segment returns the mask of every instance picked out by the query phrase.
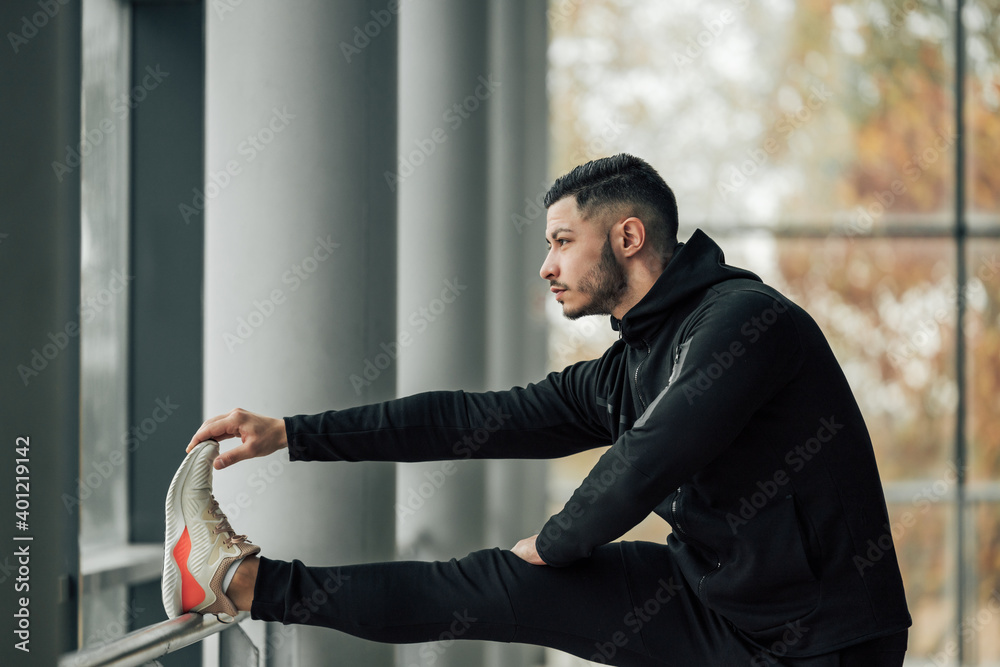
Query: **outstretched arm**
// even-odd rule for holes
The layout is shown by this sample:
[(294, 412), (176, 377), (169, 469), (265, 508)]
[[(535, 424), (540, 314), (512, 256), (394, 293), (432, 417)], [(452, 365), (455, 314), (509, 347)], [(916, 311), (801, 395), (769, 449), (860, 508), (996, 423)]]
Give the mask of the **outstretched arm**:
[(599, 369), (602, 359), (577, 363), (558, 373), (552, 373), (540, 382), (500, 392), (437, 391), (359, 407), (274, 419), (237, 409), (206, 421), (193, 437), (188, 449), (208, 437), (219, 440), (239, 436), (243, 443), (219, 456), (217, 469), (254, 456), (265, 456), (287, 446), (292, 460), (395, 461), (403, 462), (479, 458), (555, 458), (610, 443), (610, 433), (595, 407)]
[(552, 375), (541, 382), (498, 392), (433, 391), (375, 404), (311, 415), (285, 418), (291, 458), (300, 460), (387, 461), (411, 462), (420, 461), (502, 458), (552, 458), (611, 443), (606, 426), (594, 419), (594, 391), (590, 391), (589, 401), (581, 392), (593, 373), (586, 363)]

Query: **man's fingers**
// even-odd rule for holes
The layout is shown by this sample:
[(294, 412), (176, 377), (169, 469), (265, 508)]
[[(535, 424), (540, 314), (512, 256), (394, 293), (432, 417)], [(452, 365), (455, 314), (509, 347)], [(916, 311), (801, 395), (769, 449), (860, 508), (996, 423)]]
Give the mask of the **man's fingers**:
[(219, 455), (215, 460), (213, 465), (216, 470), (220, 470), (244, 459), (251, 458), (247, 445), (242, 444)]
[(516, 544), (512, 550), (513, 553), (530, 564), (539, 565), (547, 565), (537, 553), (536, 546), (537, 535), (523, 539)]
[(221, 441), (239, 435), (239, 426), (233, 413), (217, 416), (205, 421), (192, 438), (186, 448), (186, 452), (190, 452), (197, 444), (210, 439)]
[(218, 455), (215, 460), (214, 467), (219, 470), (243, 460), (270, 454), (287, 445), (286, 440), (284, 421), (280, 419), (272, 419), (237, 408), (230, 412), (206, 420), (194, 435), (187, 448), (188, 453), (199, 443), (209, 439), (219, 441), (238, 436), (242, 442), (231, 449)]

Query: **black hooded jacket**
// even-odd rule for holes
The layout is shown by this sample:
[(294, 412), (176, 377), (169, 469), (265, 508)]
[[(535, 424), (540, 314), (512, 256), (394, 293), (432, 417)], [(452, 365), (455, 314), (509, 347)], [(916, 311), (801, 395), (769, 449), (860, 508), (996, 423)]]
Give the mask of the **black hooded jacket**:
[(804, 311), (750, 272), (726, 265), (721, 249), (699, 229), (677, 252), (649, 292), (621, 320), (611, 319), (621, 337), (598, 359), (577, 363), (536, 383), (502, 392), (428, 392), (369, 406), (284, 418), (292, 460), (417, 461), (476, 458), (553, 458), (612, 444), (563, 508), (544, 525), (535, 544), (541, 558), (551, 566), (566, 566), (617, 538), (654, 511), (672, 525), (666, 543), (702, 604), (726, 617), (749, 638), (768, 648), (794, 628), (796, 643), (784, 646), (789, 656), (812, 656), (905, 629), (911, 624), (870, 437), (845, 376), (815, 321)]

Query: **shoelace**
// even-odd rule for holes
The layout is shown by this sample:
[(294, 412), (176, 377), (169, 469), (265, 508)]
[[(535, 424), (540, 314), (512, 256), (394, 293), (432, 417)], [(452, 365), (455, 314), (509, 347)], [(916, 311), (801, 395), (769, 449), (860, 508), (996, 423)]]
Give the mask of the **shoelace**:
[(209, 512), (220, 521), (213, 530), (214, 534), (228, 533), (228, 537), (225, 540), (226, 547), (230, 547), (234, 544), (239, 544), (245, 542), (249, 542), (246, 535), (237, 535), (229, 523), (228, 519), (225, 514), (221, 511), (220, 507), (213, 494), (209, 496), (211, 500), (209, 507)]

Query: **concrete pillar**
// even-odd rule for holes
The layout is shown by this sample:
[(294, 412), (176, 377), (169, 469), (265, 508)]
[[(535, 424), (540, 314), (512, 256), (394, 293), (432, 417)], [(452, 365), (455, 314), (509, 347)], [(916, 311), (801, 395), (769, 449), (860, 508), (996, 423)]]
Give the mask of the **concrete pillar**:
[[(490, 58), (494, 73), (503, 84), (504, 94), (496, 96), (490, 111), (488, 298), (488, 387), (500, 390), (542, 379), (547, 363), (547, 329), (543, 307), (548, 285), (538, 277), (538, 268), (545, 257), (544, 233), (545, 209), (540, 203), (547, 189), (547, 101), (545, 88), (547, 39), (545, 4), (523, 0), (492, 0), (490, 11)], [(546, 462), (540, 461), (497, 460), (487, 463), (487, 536), (490, 543), (506, 548), (538, 531), (545, 518)], [(486, 651), (486, 664), (492, 667), (541, 665), (545, 653), (536, 646), (491, 644)]]
[[(486, 269), (487, 107), (505, 91), (491, 74), (487, 56), (488, 4), (461, 0), (432, 0), (405, 5), (401, 14), (400, 51), (400, 158), (397, 166), (400, 213), (399, 313), (401, 331), (407, 331), (413, 340), (401, 351), (398, 378), (400, 396), (433, 389), (484, 390), (486, 366)], [(398, 535), (400, 557), (445, 561), (485, 546), (485, 464), (481, 461), (461, 461), (454, 473), (443, 476), (441, 463), (399, 465), (397, 495), (399, 504)], [(451, 665), (471, 667), (482, 664), (483, 644), (460, 642), (422, 651), (420, 646), (400, 647), (400, 665), (422, 665)]]
[[(74, 586), (78, 573), (79, 507), (63, 500), (76, 497), (79, 470), (80, 420), (80, 178), (78, 157), (81, 129), (81, 3), (56, 4), (46, 10), (31, 0), (0, 2), (0, 25), (4, 26), (4, 45), (0, 52), (0, 89), (5, 93), (0, 109), (0, 187), (3, 210), (0, 227), (0, 307), (4, 320), (0, 358), (0, 440), (4, 457), (0, 466), (0, 495), (9, 513), (0, 534), (0, 612), (6, 628), (0, 650), (0, 665), (55, 665), (60, 654), (77, 648), (77, 599)], [(67, 153), (78, 155), (68, 173), (52, 166), (67, 162)]]
[[(391, 398), (396, 393), (391, 369), (369, 384), (351, 383), (396, 335), (396, 204), (383, 176), (396, 166), (397, 19), (382, 0), (295, 0), (281, 3), (207, 3), (206, 186), (186, 204), (197, 207), (202, 196), (206, 205), (205, 322), (205, 415), (214, 415), (239, 407), (273, 416), (316, 412)], [(262, 546), (262, 555), (323, 566), (390, 559), (394, 556), (394, 464), (287, 463), (287, 454), (243, 463), (215, 476), (217, 493), (234, 527)], [(299, 626), (273, 629), (266, 641), (267, 664), (391, 665), (393, 647), (361, 641), (327, 629)]]

